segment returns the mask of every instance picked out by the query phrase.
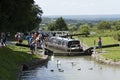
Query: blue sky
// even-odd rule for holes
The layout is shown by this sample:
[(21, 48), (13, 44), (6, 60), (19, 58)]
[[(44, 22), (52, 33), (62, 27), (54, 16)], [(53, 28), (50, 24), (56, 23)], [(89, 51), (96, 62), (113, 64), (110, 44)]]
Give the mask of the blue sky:
[(45, 15), (100, 15), (115, 14), (120, 14), (120, 0), (35, 0), (36, 4), (38, 4), (42, 9), (44, 13), (42, 14)]

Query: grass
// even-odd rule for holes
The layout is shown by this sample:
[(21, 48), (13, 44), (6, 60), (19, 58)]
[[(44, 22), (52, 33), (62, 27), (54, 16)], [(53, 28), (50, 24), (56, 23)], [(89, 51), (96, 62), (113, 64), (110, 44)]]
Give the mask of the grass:
[(101, 54), (102, 56), (108, 59), (112, 59), (114, 61), (120, 61), (120, 48), (119, 46), (119, 50), (108, 50), (108, 55), (107, 53), (105, 54)]
[(0, 49), (0, 80), (16, 80), (19, 72), (20, 66), (21, 64), (26, 62), (30, 62), (35, 59), (40, 58), (38, 55), (27, 54), (27, 52), (30, 50), (27, 48), (15, 46), (12, 46), (8, 45), (7, 47), (1, 48)]
[[(120, 61), (120, 46), (117, 47), (106, 48), (102, 50), (107, 51), (107, 53), (106, 54), (101, 54), (104, 57), (108, 59), (112, 59), (113, 61)], [(108, 53), (108, 54), (107, 54)]]
[[(120, 61), (120, 46), (117, 47), (105, 48), (102, 49), (102, 50), (107, 52), (106, 54), (102, 54), (100, 55), (108, 59), (112, 59), (114, 61)], [(85, 38), (87, 37), (83, 37), (79, 39), (81, 40), (81, 41), (90, 47), (94, 46), (94, 39), (96, 42), (96, 47), (97, 45), (98, 37), (89, 37)], [(102, 43), (103, 45), (112, 44), (118, 44), (118, 41), (113, 39), (112, 37), (102, 37)]]
[[(98, 37), (83, 37), (79, 39), (81, 40), (81, 41), (86, 44), (90, 47), (94, 46), (94, 40), (96, 43), (96, 47), (98, 42)], [(102, 43), (103, 45), (112, 44), (118, 44), (118, 41), (113, 39), (113, 37), (102, 37)]]
[(27, 40), (23, 40), (22, 44), (28, 45), (28, 44)]
[[(28, 44), (27, 40), (23, 40), (22, 44), (28, 45)], [(17, 41), (14, 41), (12, 42), (17, 43)]]

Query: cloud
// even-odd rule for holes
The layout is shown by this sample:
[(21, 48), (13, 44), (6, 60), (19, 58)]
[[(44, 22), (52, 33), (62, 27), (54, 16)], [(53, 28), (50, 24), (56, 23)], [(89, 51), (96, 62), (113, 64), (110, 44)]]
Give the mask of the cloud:
[(115, 1), (111, 0), (35, 0), (38, 5), (43, 9), (44, 14), (57, 14), (55, 15), (60, 14), (105, 14), (109, 13), (109, 14), (114, 12), (115, 13), (120, 13), (119, 6), (120, 8), (120, 0)]
[(76, 7), (74, 8), (78, 7), (80, 8), (83, 7), (81, 8), (87, 7), (91, 7), (95, 6), (95, 3), (93, 2), (81, 1), (65, 1), (60, 4), (63, 6), (65, 6), (65, 8), (70, 7)]

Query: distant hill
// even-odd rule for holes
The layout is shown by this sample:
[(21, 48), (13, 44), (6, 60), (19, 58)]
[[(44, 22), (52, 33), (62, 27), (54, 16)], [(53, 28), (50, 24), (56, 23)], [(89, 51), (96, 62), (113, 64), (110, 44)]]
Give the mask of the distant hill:
[(56, 20), (56, 18), (61, 17), (63, 17), (68, 25), (70, 23), (74, 23), (83, 22), (83, 23), (86, 22), (90, 23), (93, 22), (91, 23), (96, 22), (94, 23), (104, 20), (111, 21), (116, 20), (120, 20), (120, 15), (54, 15), (50, 16), (51, 15), (47, 16), (43, 16), (42, 19), (42, 23), (48, 23), (52, 22)]
[(66, 19), (80, 20), (120, 20), (120, 15), (53, 15), (51, 16), (44, 16), (42, 17), (55, 18), (62, 17)]

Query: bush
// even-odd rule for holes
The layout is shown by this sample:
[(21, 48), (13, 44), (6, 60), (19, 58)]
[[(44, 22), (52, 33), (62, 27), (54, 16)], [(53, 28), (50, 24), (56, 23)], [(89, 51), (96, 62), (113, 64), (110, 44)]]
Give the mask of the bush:
[(119, 41), (120, 41), (120, 30), (116, 32), (113, 37), (115, 37), (113, 38)]

